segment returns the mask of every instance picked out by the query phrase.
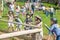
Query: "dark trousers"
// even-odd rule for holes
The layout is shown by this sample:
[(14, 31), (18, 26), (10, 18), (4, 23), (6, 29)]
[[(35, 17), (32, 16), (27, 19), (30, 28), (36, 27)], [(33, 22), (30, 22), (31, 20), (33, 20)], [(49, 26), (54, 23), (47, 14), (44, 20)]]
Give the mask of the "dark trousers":
[(46, 11), (46, 17), (48, 17), (49, 13), (50, 12)]
[(50, 12), (50, 18), (53, 18), (53, 12)]
[(60, 36), (58, 36), (57, 35), (56, 40), (60, 40)]

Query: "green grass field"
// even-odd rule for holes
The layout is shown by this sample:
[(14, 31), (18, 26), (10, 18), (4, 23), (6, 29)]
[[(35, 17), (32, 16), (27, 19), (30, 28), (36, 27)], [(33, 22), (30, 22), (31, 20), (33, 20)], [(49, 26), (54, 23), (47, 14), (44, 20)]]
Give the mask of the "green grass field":
[[(47, 34), (48, 32), (46, 28), (44, 27), (44, 23), (46, 23), (49, 27), (50, 25), (50, 17), (49, 15), (47, 19), (45, 15), (42, 11), (36, 12), (38, 11), (35, 11), (34, 16), (37, 15), (42, 17), (43, 26), (44, 34)], [(7, 30), (8, 24), (9, 23), (1, 22), (0, 20), (0, 30)], [(6, 19), (7, 21), (7, 15), (6, 17), (8, 10), (8, 8), (4, 8), (3, 14), (3, 18), (1, 19)], [(55, 16), (54, 14), (54, 17), (58, 19), (58, 24), (60, 24), (60, 11), (57, 11)], [(20, 13), (20, 18), (24, 23), (25, 17), (25, 15), (23, 18), (21, 14)], [(16, 4), (20, 4), (21, 6), (25, 4), (21, 2), (16, 2)], [(44, 5), (48, 5), (47, 4), (44, 4)], [(48, 4), (49, 5), (50, 5), (52, 4)], [(34, 22), (34, 17), (33, 20)]]

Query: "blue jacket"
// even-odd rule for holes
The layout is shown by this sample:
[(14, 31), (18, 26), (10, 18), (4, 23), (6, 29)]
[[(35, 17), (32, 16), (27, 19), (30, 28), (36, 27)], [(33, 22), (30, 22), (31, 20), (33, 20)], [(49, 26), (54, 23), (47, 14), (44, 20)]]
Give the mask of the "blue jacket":
[(56, 25), (58, 24), (54, 24), (50, 27), (52, 28), (46, 27), (46, 28), (53, 33), (57, 34), (56, 35), (56, 36), (60, 36), (60, 28)]

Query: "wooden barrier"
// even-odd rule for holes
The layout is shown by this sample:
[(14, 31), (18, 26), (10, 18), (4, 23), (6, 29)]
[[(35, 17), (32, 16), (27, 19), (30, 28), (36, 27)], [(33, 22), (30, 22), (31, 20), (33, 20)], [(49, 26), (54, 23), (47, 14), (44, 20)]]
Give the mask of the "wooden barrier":
[(31, 29), (33, 30), (28, 30), (16, 32), (8, 33), (2, 34), (0, 35), (0, 39), (8, 38), (17, 36), (29, 34), (40, 32), (40, 29)]
[[(22, 24), (17, 22), (13, 22), (14, 24), (18, 24), (26, 26), (30, 26), (38, 28), (41, 28), (35, 25), (23, 23)], [(5, 20), (1, 19), (0, 20), (0, 21), (7, 22), (9, 21), (7, 20), (3, 19)]]
[[(0, 35), (0, 39), (8, 38), (17, 36), (29, 34), (40, 32), (40, 28), (39, 27), (35, 29), (30, 30), (26, 30), (17, 32), (8, 33), (2, 34)], [(22, 23), (21, 25), (28, 26), (38, 27), (36, 25), (34, 25)], [(9, 21), (7, 20), (0, 19), (0, 21), (7, 22)], [(15, 24), (19, 24), (21, 23), (13, 22)]]

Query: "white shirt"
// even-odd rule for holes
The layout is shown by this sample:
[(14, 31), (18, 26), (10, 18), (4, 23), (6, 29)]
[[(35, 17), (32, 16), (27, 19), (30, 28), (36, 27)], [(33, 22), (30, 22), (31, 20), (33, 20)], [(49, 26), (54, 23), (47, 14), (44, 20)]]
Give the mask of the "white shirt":
[(26, 12), (26, 8), (25, 7), (21, 10), (24, 12)]
[(50, 11), (53, 12), (54, 12), (54, 8), (50, 8)]
[(43, 5), (42, 10), (45, 10), (45, 6), (44, 7)]
[(14, 11), (14, 4), (10, 4), (11, 11)]

